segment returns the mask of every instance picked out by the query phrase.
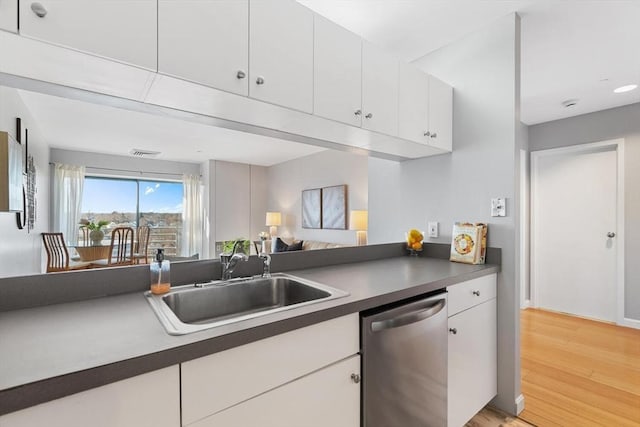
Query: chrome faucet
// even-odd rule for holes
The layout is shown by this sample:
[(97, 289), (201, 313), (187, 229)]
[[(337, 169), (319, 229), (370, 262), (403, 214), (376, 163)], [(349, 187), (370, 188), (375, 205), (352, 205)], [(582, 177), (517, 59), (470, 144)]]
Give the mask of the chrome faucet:
[(234, 245), (231, 254), (226, 254), (224, 253), (220, 254), (221, 263), (222, 267), (222, 280), (229, 280), (236, 266), (239, 261), (248, 261), (249, 257), (245, 254), (241, 252), (237, 253), (236, 252), (239, 244), (243, 243), (243, 240), (238, 240)]
[(266, 248), (266, 243), (265, 239), (262, 239), (261, 244), (261, 249), (259, 254), (258, 255), (259, 258), (263, 260), (263, 272), (262, 277), (265, 278), (270, 278), (271, 276), (270, 270), (271, 256), (267, 253)]

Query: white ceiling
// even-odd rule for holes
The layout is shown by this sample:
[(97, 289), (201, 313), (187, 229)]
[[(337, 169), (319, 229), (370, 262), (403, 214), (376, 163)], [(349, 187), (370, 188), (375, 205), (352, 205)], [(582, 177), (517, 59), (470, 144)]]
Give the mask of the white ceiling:
[[(640, 102), (640, 89), (624, 94), (614, 94), (612, 89), (630, 83), (640, 84), (640, 0), (297, 0), (311, 9), (381, 47), (396, 54), (401, 60), (412, 61), (488, 25), (493, 21), (513, 12), (518, 12), (521, 17), (522, 44), (521, 61), (521, 118), (524, 123), (531, 124), (543, 122), (633, 103)], [(560, 104), (567, 99), (579, 99), (576, 107), (566, 108)]]
[(268, 166), (325, 150), (319, 147), (241, 132), (170, 118), (73, 100), (20, 90), (20, 95), (35, 118), (50, 147), (127, 156), (132, 148), (162, 152), (157, 159), (198, 163), (211, 159)]
[[(613, 94), (612, 89), (630, 83), (640, 84), (640, 0), (298, 0), (303, 4), (368, 40), (388, 50), (404, 61), (412, 61), (484, 27), (509, 13), (518, 12), (522, 18), (522, 39), (521, 120), (529, 125), (633, 103), (640, 102), (640, 89), (624, 94)], [(215, 159), (268, 166), (318, 152), (322, 148), (158, 116), (21, 91), (23, 99), (35, 117), (51, 147), (125, 155), (133, 148), (162, 151), (161, 159), (194, 162)], [(566, 109), (560, 104), (567, 99), (579, 99), (578, 105)]]

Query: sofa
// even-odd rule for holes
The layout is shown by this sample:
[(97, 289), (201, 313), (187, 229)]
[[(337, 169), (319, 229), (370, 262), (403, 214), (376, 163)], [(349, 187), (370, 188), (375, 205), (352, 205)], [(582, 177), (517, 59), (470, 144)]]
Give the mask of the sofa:
[[(338, 248), (348, 246), (343, 244), (327, 242), (312, 240), (302, 240), (302, 250), (312, 250), (323, 249)], [(269, 241), (267, 246), (271, 246), (271, 252), (283, 252), (295, 250), (298, 250), (295, 244), (301, 241), (293, 238), (288, 238), (282, 237), (280, 240), (290, 247), (294, 247), (294, 249), (288, 249), (276, 251), (276, 240)]]

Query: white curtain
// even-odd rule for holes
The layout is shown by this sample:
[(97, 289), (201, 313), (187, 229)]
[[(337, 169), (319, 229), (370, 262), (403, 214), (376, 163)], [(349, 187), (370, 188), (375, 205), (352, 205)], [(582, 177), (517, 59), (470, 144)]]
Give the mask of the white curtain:
[(77, 244), (79, 223), (81, 214), (81, 209), (82, 197), (85, 174), (85, 167), (60, 164), (54, 164), (53, 197), (52, 205), (53, 209), (52, 214), (52, 230), (56, 232), (62, 232), (66, 241), (69, 245), (73, 245)]
[(203, 232), (203, 218), (202, 193), (200, 177), (195, 175), (185, 175), (183, 177), (183, 218), (181, 252), (181, 256), (191, 256), (195, 254), (202, 254)]

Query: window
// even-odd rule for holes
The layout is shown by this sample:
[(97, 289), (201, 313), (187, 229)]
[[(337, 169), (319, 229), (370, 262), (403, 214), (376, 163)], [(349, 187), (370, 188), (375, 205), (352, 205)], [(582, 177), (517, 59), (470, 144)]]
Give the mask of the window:
[[(85, 177), (82, 201), (82, 218), (87, 219), (93, 222), (105, 221), (109, 224), (105, 228), (105, 239), (108, 240), (112, 229), (118, 226), (134, 227), (148, 225), (151, 229), (148, 253), (153, 254), (156, 248), (164, 248), (167, 255), (176, 255), (180, 253), (180, 248), (182, 225), (182, 213), (183, 187), (181, 182), (154, 181), (146, 180), (95, 177)], [(82, 243), (82, 236), (78, 239)]]

